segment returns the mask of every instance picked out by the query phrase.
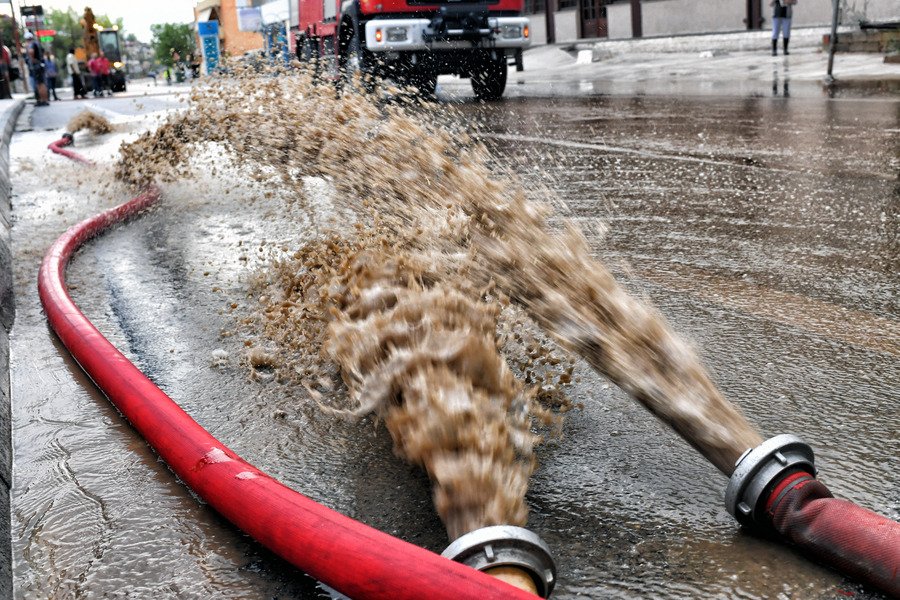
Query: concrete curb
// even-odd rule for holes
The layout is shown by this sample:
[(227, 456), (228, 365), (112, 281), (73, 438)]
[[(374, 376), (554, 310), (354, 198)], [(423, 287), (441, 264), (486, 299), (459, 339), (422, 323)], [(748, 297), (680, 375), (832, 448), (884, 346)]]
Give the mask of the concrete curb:
[(18, 99), (0, 115), (0, 486), (0, 556), (0, 598), (12, 598), (13, 591), (12, 578), (11, 521), (10, 489), (12, 482), (12, 457), (9, 358), (9, 334), (15, 315), (10, 242), (11, 214), (11, 192), (9, 154), (9, 143), (19, 116), (25, 105), (24, 100)]

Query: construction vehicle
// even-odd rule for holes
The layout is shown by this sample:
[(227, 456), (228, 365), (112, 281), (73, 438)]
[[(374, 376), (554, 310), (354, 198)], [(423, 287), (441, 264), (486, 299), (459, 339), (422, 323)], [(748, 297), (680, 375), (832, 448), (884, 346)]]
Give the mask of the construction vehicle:
[(98, 54), (102, 51), (110, 63), (110, 85), (113, 92), (126, 92), (126, 84), (125, 63), (121, 47), (121, 42), (118, 27), (104, 28), (96, 22), (91, 8), (86, 8), (81, 23), (84, 33), (84, 51), (88, 60), (93, 54)]
[(470, 79), (475, 96), (483, 100), (497, 100), (504, 94), (510, 64), (519, 71), (523, 69), (522, 52), (530, 43), (530, 21), (521, 15), (524, 0), (488, 0), (466, 3), (443, 0), (299, 0), (299, 27), (295, 33), (297, 56), (302, 61), (311, 61), (344, 81), (355, 78), (372, 81), (385, 77), (403, 85), (412, 85), (425, 95), (434, 94), (438, 75), (451, 74)]

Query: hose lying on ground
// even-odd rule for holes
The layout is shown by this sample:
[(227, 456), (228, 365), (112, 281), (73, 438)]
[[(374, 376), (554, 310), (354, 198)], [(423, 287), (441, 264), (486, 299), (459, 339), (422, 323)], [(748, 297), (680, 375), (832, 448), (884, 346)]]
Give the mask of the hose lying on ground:
[(776, 534), (782, 540), (795, 545), (809, 556), (839, 571), (900, 598), (900, 523), (844, 500), (836, 499), (824, 485), (815, 479), (816, 471), (812, 449), (795, 436), (782, 434), (769, 439), (747, 452), (738, 460), (726, 491), (726, 508), (745, 528), (766, 534)]
[[(50, 325), (80, 366), (170, 467), (195, 493), (247, 534), (301, 570), (352, 598), (427, 600), (471, 598), (476, 599), (534, 599), (532, 595), (485, 574), (378, 531), (319, 504), (276, 481), (241, 458), (206, 431), (139, 370), (97, 330), (72, 301), (65, 284), (65, 270), (74, 252), (85, 242), (110, 227), (152, 206), (161, 197), (158, 189), (152, 189), (134, 199), (73, 226), (52, 245), (43, 259), (38, 278), (39, 295)], [(52, 151), (83, 163), (91, 162), (66, 148), (73, 141), (69, 135), (49, 145)]]
[(900, 524), (848, 501), (835, 498), (823, 484), (804, 471), (788, 477), (772, 491), (767, 501), (766, 514), (773, 528), (787, 541), (796, 545), (813, 558), (836, 569), (840, 572), (881, 589), (900, 599)]
[[(110, 226), (144, 210), (159, 199), (159, 191), (155, 189), (73, 227), (57, 240), (45, 256), (39, 276), (39, 292), (51, 326), (85, 371), (184, 482), (234, 524), (297, 567), (353, 598), (440, 599), (449, 598), (535, 598), (523, 591), (366, 526), (322, 506), (283, 485), (246, 462), (204, 430), (105, 339), (72, 302), (65, 287), (65, 269), (73, 253), (86, 241)], [(833, 496), (815, 478), (811, 450), (792, 436), (778, 436), (747, 452), (737, 463), (725, 498), (730, 511), (743, 524), (778, 532), (782, 538), (838, 570), (900, 597), (900, 524)], [(49, 145), (53, 151), (82, 162), (90, 162), (63, 147), (71, 144), (71, 135)]]

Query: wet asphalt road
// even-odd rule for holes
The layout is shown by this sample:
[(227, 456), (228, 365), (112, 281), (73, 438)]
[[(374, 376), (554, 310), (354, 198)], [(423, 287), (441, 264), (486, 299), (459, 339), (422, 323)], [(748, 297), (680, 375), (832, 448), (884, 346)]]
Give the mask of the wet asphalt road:
[[(594, 96), (565, 98), (524, 97), (485, 107), (450, 93), (444, 100), (479, 127), (501, 163), (519, 174), (536, 196), (548, 187), (560, 216), (578, 222), (596, 251), (634, 292), (652, 300), (675, 328), (693, 342), (722, 389), (766, 435), (799, 433), (816, 449), (822, 479), (835, 494), (900, 519), (900, 338), (898, 209), (900, 205), (900, 101), (895, 98)], [(49, 332), (39, 307), (34, 280), (41, 254), (65, 227), (127, 197), (102, 169), (99, 177), (43, 151), (77, 108), (69, 101), (34, 114), (35, 131), (15, 135), (11, 149), (18, 314), (11, 341), (14, 445), (13, 536), (17, 597), (329, 598), (325, 589), (260, 548), (199, 502), (182, 486), (81, 373)], [(75, 299), (95, 324), (198, 421), (252, 463), (318, 501), (404, 539), (440, 552), (448, 541), (432, 508), (425, 475), (395, 459), (385, 430), (336, 420), (294, 402), (282, 388), (247, 375), (242, 336), (222, 336), (255, 302), (246, 297), (246, 280), (264, 258), (253, 247), (261, 238), (297, 246), (312, 226), (305, 216), (246, 201), (258, 192), (236, 180), (205, 178), (200, 167), (201, 184), (169, 185), (161, 208), (97, 240), (78, 255), (69, 273)], [(573, 396), (586, 407), (568, 416), (564, 438), (543, 448), (529, 496), (532, 528), (555, 550), (560, 569), (556, 598), (722, 597), (816, 598), (873, 597), (782, 546), (739, 532), (723, 507), (725, 480), (714, 468), (629, 399), (582, 366)], [(91, 103), (122, 122), (123, 131), (101, 139), (79, 133), (79, 151), (108, 161), (120, 141), (147, 124), (134, 116), (179, 107), (178, 97), (160, 95), (134, 99), (104, 99)], [(214, 349), (227, 352), (223, 367), (213, 366)]]

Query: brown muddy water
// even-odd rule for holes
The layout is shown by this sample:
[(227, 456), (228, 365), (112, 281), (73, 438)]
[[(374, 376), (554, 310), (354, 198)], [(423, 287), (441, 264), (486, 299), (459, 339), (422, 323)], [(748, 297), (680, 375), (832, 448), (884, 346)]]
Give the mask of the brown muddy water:
[[(836, 493), (897, 519), (898, 457), (897, 336), (897, 104), (881, 102), (607, 98), (456, 106), (460, 113), (478, 120), (497, 161), (512, 165), (530, 190), (550, 189), (557, 217), (576, 219), (592, 249), (634, 294), (650, 300), (695, 347), (719, 388), (766, 434), (798, 432), (817, 449), (823, 479)], [(301, 399), (309, 393), (277, 381), (277, 342), (264, 349), (249, 370), (245, 342), (266, 345), (239, 323), (260, 308), (259, 297), (247, 297), (251, 273), (271, 256), (284, 259), (331, 215), (347, 213), (321, 180), (305, 179), (305, 204), (292, 201), (291, 194), (212, 174), (213, 166), (200, 165), (197, 182), (169, 184), (164, 208), (97, 241), (80, 255), (71, 271), (77, 299), (90, 318), (211, 432), (252, 462), (319, 501), (412, 542), (440, 551), (448, 539), (431, 503), (430, 483), (423, 473), (392, 455), (390, 434), (370, 421), (350, 422)], [(44, 136), (21, 133), (13, 146), (19, 312), (13, 343), (16, 473), (13, 514), (17, 593), (23, 597), (124, 595), (178, 597), (312, 597), (328, 593), (260, 549), (194, 500), (64, 358), (45, 329), (32, 287), (39, 255), (65, 224), (126, 193), (112, 187), (108, 199), (88, 196), (94, 180), (71, 186), (78, 169), (42, 155)], [(567, 413), (562, 435), (535, 449), (537, 464), (527, 496), (529, 523), (555, 550), (562, 575), (555, 597), (735, 596), (832, 598), (853, 587), (780, 547), (738, 533), (721, 505), (725, 481), (715, 468), (641, 408), (579, 361), (566, 395), (584, 408)], [(83, 138), (109, 153), (117, 142)], [(268, 202), (249, 201), (269, 192)]]

